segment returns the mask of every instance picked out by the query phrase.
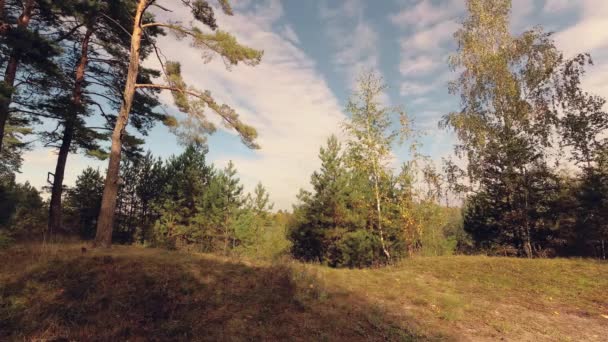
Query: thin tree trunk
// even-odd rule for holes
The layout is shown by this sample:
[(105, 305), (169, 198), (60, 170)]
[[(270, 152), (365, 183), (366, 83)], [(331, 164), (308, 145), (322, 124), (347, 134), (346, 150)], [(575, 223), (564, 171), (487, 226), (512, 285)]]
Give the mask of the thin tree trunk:
[(8, 31), (10, 29), (10, 25), (6, 22), (4, 17), (5, 15), (5, 2), (4, 0), (0, 0), (0, 35), (5, 35)]
[(375, 193), (376, 205), (378, 220), (378, 228), (380, 235), (380, 240), (383, 251), (389, 262), (391, 261), (391, 256), (386, 246), (384, 238), (384, 234), (382, 226), (381, 205), (378, 181), (379, 183), (378, 177), (379, 177), (377, 169), (374, 162), (374, 170), (375, 176), (374, 185)]
[(119, 183), (119, 172), (122, 142), (121, 139), (127, 124), (136, 88), (136, 81), (138, 73), (140, 60), (140, 50), (142, 34), (141, 22), (143, 14), (147, 6), (148, 0), (139, 0), (135, 15), (131, 41), (130, 60), (126, 83), (123, 98), (123, 103), (118, 116), (112, 136), (112, 140), (109, 162), (104, 188), (101, 207), (98, 221), (95, 242), (95, 246), (107, 248), (111, 246), (114, 213)]
[(49, 210), (48, 232), (49, 237), (61, 227), (61, 208), (63, 185), (64, 176), (67, 160), (74, 134), (76, 116), (81, 112), (83, 87), (85, 79), (85, 72), (88, 61), (88, 48), (92, 32), (92, 28), (88, 27), (82, 42), (80, 59), (76, 69), (74, 88), (72, 92), (72, 107), (73, 113), (68, 113), (64, 123), (64, 129), (62, 143), (60, 147), (55, 171)]
[[(14, 90), (13, 89), (19, 64), (19, 57), (17, 53), (13, 52), (10, 57), (5, 71), (3, 83), (0, 87), (0, 105), (0, 152), (2, 151), (5, 131), (5, 127), (9, 118), (9, 108), (11, 103)], [(31, 19), (34, 4), (34, 0), (27, 0), (24, 4), (23, 11), (18, 19), (17, 24), (18, 28), (23, 29), (27, 28)]]
[[(378, 157), (374, 156), (372, 162), (372, 170), (374, 178), (374, 190), (376, 203), (376, 207), (378, 220), (378, 228), (380, 236), (381, 247), (383, 251), (389, 262), (391, 261), (391, 256), (387, 248), (386, 248), (382, 226), (381, 204), (379, 192), (379, 176)], [(372, 139), (370, 135), (371, 127), (370, 119), (369, 98), (366, 98), (366, 120), (367, 138), (369, 146), (376, 145), (372, 143)]]
[(524, 244), (524, 249), (527, 258), (533, 258), (533, 251), (531, 241), (531, 235), (529, 217), (529, 194), (528, 190), (530, 185), (527, 181), (528, 179), (527, 174), (525, 169), (523, 169), (524, 181), (525, 186), (524, 189), (525, 196), (524, 199), (524, 205), (523, 216), (525, 224), (525, 229), (524, 233), (525, 237)]

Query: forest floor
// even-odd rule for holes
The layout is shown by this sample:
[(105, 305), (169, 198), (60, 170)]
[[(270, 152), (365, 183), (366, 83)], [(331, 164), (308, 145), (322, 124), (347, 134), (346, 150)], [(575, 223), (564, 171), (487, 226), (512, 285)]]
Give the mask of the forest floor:
[(138, 247), (115, 246), (110, 250), (91, 250), (81, 253), (81, 244), (19, 245), (0, 253), (0, 340), (111, 341), (173, 340), (236, 341), (256, 340), (335, 341), (403, 340), (492, 341), (604, 341), (608, 333), (608, 263), (582, 259), (541, 259), (531, 260), (469, 256), (412, 258), (390, 267), (364, 270), (335, 269), (285, 260), (271, 263)]

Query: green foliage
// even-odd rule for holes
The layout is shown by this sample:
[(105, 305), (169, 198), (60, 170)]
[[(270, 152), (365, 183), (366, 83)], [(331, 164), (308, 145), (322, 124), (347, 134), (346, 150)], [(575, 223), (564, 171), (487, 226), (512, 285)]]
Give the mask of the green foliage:
[[(255, 141), (257, 137), (257, 132), (255, 128), (241, 121), (236, 111), (226, 104), (218, 104), (212, 96), (210, 90), (200, 90), (187, 86), (181, 75), (181, 67), (178, 61), (161, 61), (167, 85), (157, 86), (149, 84), (144, 86), (153, 89), (167, 89), (171, 91), (175, 104), (180, 111), (188, 115), (186, 119), (172, 126), (172, 131), (177, 134), (181, 141), (186, 144), (202, 144), (206, 142), (207, 135), (212, 133), (217, 129), (208, 119), (204, 109), (208, 109), (220, 116), (222, 122), (227, 128), (234, 129), (239, 135), (243, 143), (250, 148), (258, 150), (259, 146)], [(234, 36), (227, 32), (219, 30), (214, 15), (213, 9), (206, 0), (197, 0), (195, 1), (184, 1), (183, 4), (189, 7), (195, 19), (212, 29), (212, 33), (205, 32), (195, 26), (185, 26), (174, 22), (163, 24), (151, 24), (151, 27), (164, 27), (170, 30), (178, 39), (191, 38), (191, 45), (201, 51), (204, 61), (209, 61), (216, 55), (220, 56), (224, 61), (227, 68), (242, 63), (251, 66), (259, 65), (264, 52), (239, 44)], [(232, 15), (232, 8), (227, 0), (219, 0), (220, 5), (224, 13)]]
[(302, 191), (299, 196), (300, 203), (294, 207), (294, 213), (289, 225), (288, 235), (292, 243), (291, 251), (293, 256), (301, 260), (321, 262), (338, 267), (365, 267), (389, 262), (383, 249), (389, 249), (394, 259), (415, 255), (444, 255), (453, 253), (457, 244), (465, 238), (460, 223), (460, 210), (439, 206), (437, 197), (420, 199), (414, 188), (414, 175), (413, 164), (404, 167), (397, 177), (390, 175), (388, 169), (378, 185), (382, 208), (382, 224), (385, 242), (383, 247), (380, 233), (377, 228), (377, 210), (374, 187), (366, 168), (356, 164), (347, 163), (352, 155), (348, 149), (343, 152), (336, 136), (331, 136), (327, 142), (327, 146), (320, 149), (321, 169), (311, 176), (312, 192)]
[[(589, 55), (582, 54), (566, 61), (549, 35), (539, 27), (514, 36), (509, 27), (511, 0), (469, 0), (467, 4), (469, 13), (455, 36), (458, 46), (457, 53), (450, 58), (450, 64), (456, 70), (462, 70), (458, 79), (450, 84), (450, 91), (461, 98), (461, 110), (445, 116), (442, 125), (454, 129), (459, 139), (455, 154), (468, 160), (466, 173), (452, 164), (445, 166), (450, 173), (451, 188), (468, 191), (466, 201), (465, 230), (471, 234), (478, 248), (488, 251), (530, 257), (555, 252), (563, 242), (558, 238), (560, 229), (568, 230), (572, 220), (583, 222), (595, 216), (593, 206), (588, 202), (569, 199), (557, 176), (548, 164), (556, 147), (572, 147), (572, 159), (585, 167), (583, 179), (594, 173), (596, 155), (607, 142), (603, 136), (608, 128), (608, 114), (601, 110), (606, 100), (586, 93), (581, 88), (581, 78), (584, 74), (584, 67), (591, 62)], [(553, 211), (560, 208), (570, 207), (569, 213)], [(457, 175), (465, 176), (459, 181)]]
[[(272, 208), (267, 192), (261, 184), (257, 186), (253, 195), (245, 195), (233, 163), (229, 163), (226, 168), (219, 170), (206, 162), (207, 147), (199, 145), (189, 145), (181, 155), (170, 157), (163, 166), (160, 160), (154, 162), (150, 154), (143, 160), (136, 162), (131, 166), (127, 162), (123, 166), (122, 177), (125, 181), (119, 196), (120, 201), (117, 207), (118, 227), (114, 238), (120, 242), (130, 242), (134, 241), (174, 249), (189, 249), (227, 254), (234, 253), (256, 256), (263, 254), (267, 256), (281, 253), (286, 240), (280, 227), (275, 226), (269, 212)], [(273, 226), (273, 233), (268, 235), (266, 229)]]
[(207, 250), (212, 249), (209, 239), (213, 234), (204, 227), (208, 225), (207, 218), (200, 215), (207, 204), (208, 192), (215, 171), (212, 166), (207, 165), (205, 160), (206, 148), (201, 146), (189, 145), (182, 155), (170, 158), (167, 162), (165, 172), (168, 176), (162, 194), (156, 201), (155, 206), (160, 216), (154, 227), (155, 239), (163, 244), (178, 247), (193, 244), (197, 245), (199, 250)]
[(73, 232), (77, 232), (82, 239), (91, 239), (94, 237), (96, 224), (100, 208), (104, 182), (104, 178), (101, 174), (99, 170), (88, 167), (77, 177), (74, 187), (69, 189), (67, 192), (66, 200), (64, 208), (69, 217), (66, 221), (68, 226), (73, 226)]
[(0, 231), (0, 250), (3, 250), (7, 249), (12, 246), (15, 242), (15, 240), (5, 232), (4, 231)]
[(210, 91), (201, 91), (189, 88), (183, 80), (181, 73), (181, 65), (177, 62), (167, 62), (165, 67), (166, 79), (174, 99), (174, 102), (180, 111), (188, 114), (188, 117), (184, 120), (171, 127), (172, 131), (176, 134), (181, 141), (186, 144), (205, 144), (207, 135), (215, 132), (216, 128), (214, 124), (208, 120), (205, 110), (208, 108), (220, 116), (226, 128), (232, 128), (238, 133), (243, 143), (248, 147), (256, 150), (260, 147), (255, 141), (258, 135), (256, 129), (242, 122), (234, 109), (225, 104), (219, 105), (212, 96)]
[(252, 66), (259, 64), (262, 58), (263, 52), (255, 49), (240, 45), (234, 36), (227, 32), (221, 31), (217, 31), (212, 34), (207, 34), (195, 29), (193, 31), (193, 47), (208, 49), (220, 55), (224, 60), (227, 65), (236, 65), (240, 62)]
[(16, 183), (13, 176), (0, 180), (0, 233), (2, 233), (6, 242), (11, 239), (28, 240), (38, 240), (42, 239), (42, 228), (45, 224), (45, 207), (38, 191), (27, 182), (23, 184)]
[(379, 259), (378, 251), (381, 249), (380, 242), (377, 236), (365, 230), (358, 230), (353, 232), (349, 232), (343, 235), (337, 242), (336, 246), (339, 257), (336, 266), (351, 267), (367, 267), (372, 266), (373, 261)]
[(23, 162), (22, 153), (29, 148), (28, 144), (23, 142), (24, 137), (32, 133), (32, 129), (30, 128), (21, 126), (21, 124), (13, 125), (9, 123), (5, 127), (2, 150), (0, 152), (0, 178), (10, 178), (14, 173), (19, 171)]

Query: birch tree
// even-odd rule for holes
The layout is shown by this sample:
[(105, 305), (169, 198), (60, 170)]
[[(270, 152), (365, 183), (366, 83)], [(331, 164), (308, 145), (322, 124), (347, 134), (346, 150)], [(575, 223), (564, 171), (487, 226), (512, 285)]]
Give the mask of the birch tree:
[[(389, 179), (390, 174), (389, 165), (392, 159), (392, 145), (397, 142), (401, 142), (410, 137), (411, 133), (410, 121), (403, 109), (386, 107), (381, 102), (386, 86), (381, 78), (373, 72), (369, 71), (362, 74), (358, 80), (358, 87), (346, 106), (346, 110), (351, 116), (343, 125), (348, 138), (347, 142), (349, 163), (355, 168), (363, 171), (367, 174), (373, 190), (373, 199), (376, 216), (375, 229), (377, 230), (384, 255), (390, 262), (391, 254), (386, 239), (386, 235), (384, 229), (383, 204), (385, 200), (381, 191), (382, 183)], [(399, 129), (393, 129), (397, 124)]]

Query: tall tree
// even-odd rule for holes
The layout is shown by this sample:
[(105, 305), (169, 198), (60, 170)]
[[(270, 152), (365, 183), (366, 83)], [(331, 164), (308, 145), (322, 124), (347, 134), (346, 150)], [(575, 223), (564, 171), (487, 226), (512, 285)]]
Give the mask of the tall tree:
[(224, 245), (222, 249), (226, 255), (231, 242), (233, 248), (236, 244), (236, 239), (234, 229), (234, 221), (237, 215), (237, 212), (243, 204), (243, 188), (237, 175), (237, 172), (231, 160), (228, 164), (218, 175), (215, 182), (218, 186), (219, 193), (217, 194), (217, 198), (214, 202), (214, 207), (220, 210), (219, 225), (224, 236)]
[[(345, 110), (350, 114), (350, 118), (343, 124), (348, 137), (349, 162), (357, 169), (363, 170), (368, 176), (373, 188), (376, 216), (376, 222), (375, 226), (378, 232), (383, 251), (386, 257), (390, 262), (391, 256), (386, 240), (383, 226), (384, 222), (382, 205), (384, 201), (380, 185), (388, 178), (387, 166), (391, 159), (391, 152), (392, 144), (398, 141), (401, 142), (411, 135), (410, 121), (404, 111), (398, 108), (390, 108), (382, 105), (381, 98), (386, 88), (381, 78), (371, 71), (360, 75), (358, 82), (358, 88), (354, 95), (349, 101)], [(391, 127), (395, 124), (393, 116), (396, 116), (400, 125), (396, 131)]]
[[(4, 148), (4, 141), (6, 128), (11, 122), (11, 113), (17, 109), (11, 109), (17, 89), (17, 83), (20, 67), (26, 66), (33, 67), (37, 72), (46, 76), (54, 73), (54, 65), (51, 59), (58, 53), (53, 41), (49, 40), (45, 34), (40, 32), (44, 29), (52, 31), (56, 16), (52, 10), (53, 4), (47, 1), (39, 0), (7, 0), (0, 2), (0, 48), (5, 58), (0, 59), (1, 64), (4, 69), (3, 78), (0, 84), (0, 153)], [(29, 74), (28, 77), (23, 77), (24, 82), (18, 82), (21, 87), (30, 87), (36, 83)], [(45, 76), (38, 76), (34, 79), (39, 80)], [(41, 91), (44, 87), (37, 87)]]
[[(450, 64), (456, 70), (463, 70), (458, 79), (450, 84), (451, 93), (460, 95), (462, 111), (445, 116), (442, 126), (454, 128), (460, 142), (455, 149), (458, 155), (468, 158), (467, 173), (474, 191), (483, 197), (491, 187), (500, 185), (503, 189), (501, 198), (496, 198), (500, 205), (489, 207), (485, 214), (497, 218), (493, 221), (486, 221), (487, 229), (493, 231), (507, 229), (520, 255), (532, 257), (536, 223), (531, 214), (543, 204), (532, 200), (542, 198), (540, 194), (551, 189), (528, 186), (531, 180), (545, 173), (537, 170), (547, 170), (548, 151), (554, 144), (553, 138), (556, 131), (557, 119), (554, 109), (555, 88), (552, 84), (552, 74), (563, 62), (563, 58), (551, 39), (551, 35), (536, 28), (515, 36), (509, 30), (511, 0), (467, 0), (468, 15), (455, 35), (458, 45), (458, 52), (450, 58)], [(547, 179), (539, 183), (549, 187), (551, 182)]]
[[(113, 217), (118, 189), (118, 176), (121, 152), (122, 138), (133, 104), (133, 99), (137, 89), (166, 89), (172, 92), (176, 105), (179, 109), (200, 120), (206, 126), (210, 126), (204, 116), (203, 109), (207, 107), (220, 116), (226, 125), (236, 130), (248, 147), (257, 148), (258, 146), (254, 141), (257, 135), (255, 129), (241, 122), (236, 112), (226, 105), (220, 105), (213, 99), (208, 91), (201, 92), (187, 87), (181, 76), (179, 63), (161, 61), (167, 84), (162, 85), (138, 83), (142, 38), (147, 30), (165, 28), (175, 33), (180, 37), (188, 37), (192, 39), (193, 45), (206, 51), (214, 52), (222, 56), (227, 63), (234, 64), (241, 62), (251, 65), (259, 64), (263, 52), (261, 52), (238, 44), (233, 36), (223, 31), (216, 31), (211, 34), (205, 33), (196, 27), (189, 27), (173, 23), (161, 23), (153, 21), (153, 17), (148, 11), (151, 6), (157, 6), (156, 0), (138, 0), (133, 16), (134, 20), (131, 36), (131, 45), (129, 57), (129, 66), (124, 89), (123, 102), (113, 131), (108, 170), (105, 182), (102, 204), (97, 230), (96, 245), (106, 247), (111, 245)], [(213, 10), (205, 0), (183, 0), (176, 5), (189, 7), (194, 18), (213, 30), (217, 28)], [(224, 13), (231, 15), (232, 11), (227, 0), (221, 0), (220, 4)]]
[(292, 253), (296, 258), (309, 261), (326, 262), (334, 266), (340, 264), (341, 254), (337, 247), (341, 239), (346, 233), (366, 229), (367, 221), (367, 208), (364, 204), (366, 201), (364, 197), (369, 187), (365, 182), (359, 182), (363, 178), (347, 169), (341, 145), (336, 136), (332, 135), (327, 139), (326, 146), (320, 148), (319, 157), (322, 167), (311, 175), (312, 192), (301, 190), (298, 196), (300, 203), (294, 207), (294, 219), (290, 225), (289, 238), (293, 242)]
[[(61, 128), (44, 134), (44, 139), (48, 145), (58, 144), (58, 156), (55, 170), (49, 210), (48, 232), (52, 232), (61, 226), (61, 203), (63, 187), (63, 180), (68, 154), (79, 149), (83, 150), (90, 156), (102, 158), (107, 154), (100, 149), (99, 140), (107, 138), (107, 127), (89, 127), (84, 119), (96, 111), (104, 117), (108, 126), (115, 122), (115, 116), (104, 113), (103, 107), (115, 108), (120, 105), (122, 98), (120, 88), (129, 65), (123, 60), (129, 47), (129, 40), (123, 38), (124, 34), (122, 27), (130, 25), (132, 18), (127, 14), (136, 4), (135, 0), (126, 0), (109, 3), (103, 1), (73, 2), (65, 1), (61, 8), (67, 32), (71, 32), (62, 44), (66, 52), (61, 64), (66, 73), (64, 82), (61, 81), (59, 95), (46, 101), (44, 109), (49, 112), (50, 116), (57, 119)], [(134, 97), (134, 112), (131, 122), (140, 133), (145, 134), (155, 120), (166, 120), (167, 116), (154, 113), (153, 109), (158, 103), (155, 92), (146, 92)], [(159, 30), (151, 30), (144, 44), (144, 49), (150, 49)], [(141, 80), (146, 80), (156, 72), (144, 68), (139, 76)], [(146, 58), (149, 52), (143, 52), (141, 58)], [(139, 143), (134, 139), (129, 139), (130, 142)]]
[(209, 222), (212, 217), (205, 215), (211, 198), (208, 193), (216, 177), (216, 171), (212, 165), (208, 165), (205, 157), (208, 150), (205, 146), (190, 144), (182, 154), (172, 157), (167, 161), (165, 171), (168, 176), (161, 195), (157, 200), (155, 206), (160, 216), (155, 225), (155, 235), (157, 243), (164, 244), (173, 248), (192, 244), (198, 246), (200, 250), (212, 250), (214, 241), (209, 241)]
[(81, 238), (86, 239), (93, 239), (95, 231), (95, 225), (98, 215), (101, 203), (101, 198), (103, 187), (103, 176), (99, 170), (88, 167), (82, 171), (82, 173), (76, 178), (75, 186), (67, 191), (66, 206), (69, 212), (75, 214), (76, 222), (78, 228), (78, 232)]

